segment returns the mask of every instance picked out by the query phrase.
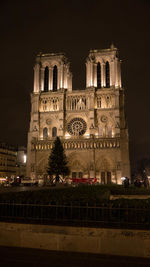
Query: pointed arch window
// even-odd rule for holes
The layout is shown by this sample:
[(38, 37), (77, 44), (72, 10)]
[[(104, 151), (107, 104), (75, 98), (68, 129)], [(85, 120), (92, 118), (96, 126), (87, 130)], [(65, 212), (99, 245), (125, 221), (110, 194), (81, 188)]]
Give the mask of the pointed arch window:
[(99, 61), (97, 64), (97, 88), (101, 88), (101, 65)]
[(56, 137), (57, 135), (57, 129), (58, 128), (54, 127), (52, 129), (52, 137)]
[(110, 86), (110, 66), (108, 60), (106, 63), (106, 88), (109, 88)]
[(49, 68), (47, 67), (45, 67), (44, 76), (44, 91), (47, 92), (49, 88), (49, 85), (48, 87), (49, 83)]
[(57, 80), (58, 72), (56, 64), (53, 69), (53, 91), (57, 91)]
[(43, 130), (43, 139), (46, 139), (48, 136), (48, 130), (46, 126)]

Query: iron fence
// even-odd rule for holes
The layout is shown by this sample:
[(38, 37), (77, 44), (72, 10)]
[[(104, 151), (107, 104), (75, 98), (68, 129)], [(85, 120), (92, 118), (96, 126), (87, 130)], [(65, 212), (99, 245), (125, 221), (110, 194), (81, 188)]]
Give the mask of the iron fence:
[(0, 221), (13, 222), (30, 223), (45, 224), (66, 225), (70, 225), (90, 227), (106, 227), (140, 229), (150, 229), (150, 209), (146, 208), (140, 208), (120, 207), (112, 207), (111, 205), (105, 206), (106, 205), (98, 206), (91, 206), (87, 205), (83, 206), (77, 205), (55, 205), (51, 204), (47, 205), (27, 204), (8, 203), (0, 203)]

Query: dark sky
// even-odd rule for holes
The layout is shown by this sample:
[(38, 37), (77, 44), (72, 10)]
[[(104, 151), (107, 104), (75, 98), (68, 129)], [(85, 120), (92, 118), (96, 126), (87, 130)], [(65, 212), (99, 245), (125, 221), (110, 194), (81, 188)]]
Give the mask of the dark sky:
[(146, 156), (150, 156), (150, 122), (149, 118), (150, 112), (150, 88), (149, 84), (150, 70), (149, 64), (150, 56), (150, 0), (129, 0), (110, 1), (96, 0), (67, 0), (53, 1), (49, 0), (3, 1), (1, 0), (0, 9), (0, 26), (1, 32), (0, 45), (1, 49), (0, 80), (0, 140), (7, 143), (17, 145), (26, 145), (27, 139), (27, 132), (29, 127), (30, 107), (30, 93), (33, 89), (33, 71), (34, 61), (37, 53), (42, 52), (65, 52), (71, 63), (71, 67), (73, 74), (73, 88), (83, 88), (85, 85), (85, 61), (90, 49), (97, 49), (107, 48), (113, 43), (119, 49), (122, 62), (122, 72), (123, 84), (126, 90), (126, 111), (128, 119), (130, 141), (131, 159)]

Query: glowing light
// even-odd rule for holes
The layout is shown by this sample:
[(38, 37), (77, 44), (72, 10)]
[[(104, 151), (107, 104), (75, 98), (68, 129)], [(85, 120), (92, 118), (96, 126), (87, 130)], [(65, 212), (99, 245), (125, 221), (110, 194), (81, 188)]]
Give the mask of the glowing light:
[(26, 158), (27, 158), (25, 154), (24, 156), (24, 163), (26, 163)]
[(112, 137), (115, 137), (115, 133), (113, 128), (112, 131)]
[(6, 178), (0, 178), (0, 181), (6, 181)]
[(65, 136), (66, 139), (70, 138), (70, 134), (68, 133), (66, 133)]
[(93, 83), (92, 78), (91, 76), (90, 85), (91, 86), (93, 86)]
[(89, 136), (89, 133), (85, 133), (84, 137), (89, 138), (90, 134)]

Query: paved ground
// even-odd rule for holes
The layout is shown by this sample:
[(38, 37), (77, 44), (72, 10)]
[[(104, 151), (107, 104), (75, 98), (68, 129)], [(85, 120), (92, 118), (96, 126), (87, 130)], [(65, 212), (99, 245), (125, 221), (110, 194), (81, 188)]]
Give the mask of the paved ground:
[(7, 247), (0, 247), (0, 266), (3, 267), (31, 267), (29, 266), (36, 267), (92, 267), (100, 267), (98, 266), (107, 267), (146, 267), (150, 266), (150, 259), (135, 258), (127, 257), (108, 256), (92, 254), (80, 253), (59, 252), (53, 251), (48, 251), (36, 249), (21, 248)]

